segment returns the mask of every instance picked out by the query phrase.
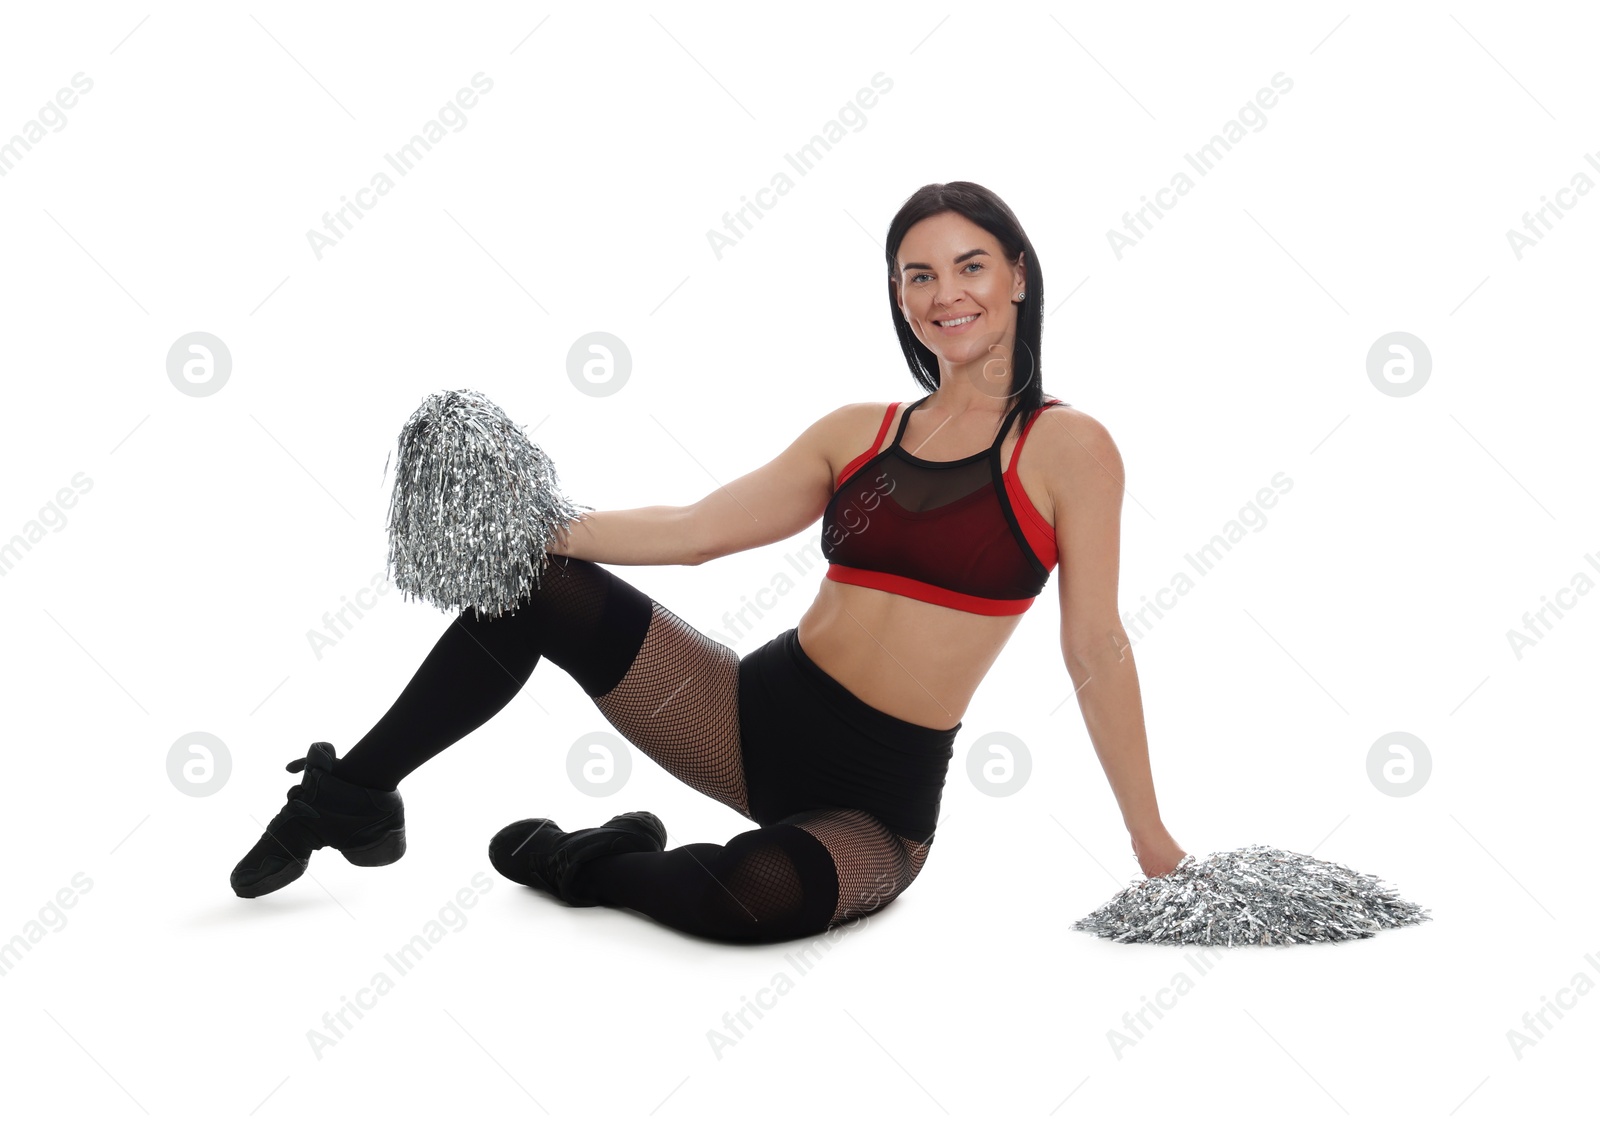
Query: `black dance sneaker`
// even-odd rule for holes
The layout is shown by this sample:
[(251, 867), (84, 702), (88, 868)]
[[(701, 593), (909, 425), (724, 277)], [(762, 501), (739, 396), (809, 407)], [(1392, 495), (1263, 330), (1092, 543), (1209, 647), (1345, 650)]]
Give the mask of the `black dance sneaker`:
[(507, 826), (492, 838), (488, 852), (494, 868), (505, 878), (552, 894), (572, 906), (587, 907), (599, 903), (574, 879), (581, 865), (598, 858), (624, 852), (664, 850), (667, 837), (663, 822), (652, 813), (641, 811), (616, 816), (600, 827), (566, 833), (549, 818), (525, 819)]
[(406, 849), (403, 806), (398, 792), (365, 788), (339, 779), (334, 748), (328, 742), (314, 742), (305, 757), (293, 760), (285, 767), (292, 773), (304, 769), (304, 780), (288, 790), (288, 802), (268, 825), (265, 833), (234, 869), (229, 879), (237, 896), (250, 899), (279, 890), (305, 873), (311, 853), (319, 847), (335, 847), (354, 865), (369, 867), (390, 864), (403, 856)]

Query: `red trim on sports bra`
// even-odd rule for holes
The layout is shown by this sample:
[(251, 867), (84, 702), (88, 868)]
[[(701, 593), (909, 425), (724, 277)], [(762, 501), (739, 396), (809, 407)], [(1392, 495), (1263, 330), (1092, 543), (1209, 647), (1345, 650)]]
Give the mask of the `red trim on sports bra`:
[(1008, 472), (1003, 477), (1008, 497), (1028, 542), (1034, 553), (1047, 570), (1053, 570), (1058, 563), (1058, 552), (1054, 527), (1045, 521), (1032, 502), (1016, 476)]
[(1021, 484), (1016, 469), (1020, 451), (1034, 425), (1049, 405), (1064, 403), (1057, 398), (1048, 401), (1027, 421), (1002, 478), (1015, 513), (1024, 527), (1024, 533), (1035, 554), (1047, 569), (1054, 569), (1059, 562), (1054, 526), (1046, 521), (1034, 505)]
[(873, 444), (844, 467), (835, 485), (835, 490), (866, 461), (876, 454), (887, 432), (895, 412), (903, 402), (894, 402), (889, 405)]
[(847, 584), (890, 592), (928, 603), (986, 615), (1012, 615), (1025, 612), (1035, 600), (1031, 597), (1011, 600), (980, 597), (951, 590), (899, 575), (831, 563), (825, 575), (828, 579)]
[(1021, 449), (1027, 438), (1030, 431), (1042, 415), (1044, 409), (1054, 404), (1061, 403), (1058, 399), (1053, 399), (1044, 402), (1041, 406), (1025, 423), (1018, 441), (1012, 452), (1006, 471), (1010, 473), (1014, 473)]

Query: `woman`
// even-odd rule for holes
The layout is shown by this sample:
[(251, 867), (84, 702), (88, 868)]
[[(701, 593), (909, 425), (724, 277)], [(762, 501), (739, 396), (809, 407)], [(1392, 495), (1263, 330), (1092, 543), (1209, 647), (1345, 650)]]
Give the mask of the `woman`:
[[(1043, 396), (1038, 380), (1043, 278), (1031, 244), (1009, 208), (981, 185), (956, 182), (920, 188), (893, 219), (886, 243), (891, 315), (912, 375), (929, 394), (913, 404), (847, 404), (810, 425), (777, 459), (689, 506), (589, 512), (551, 540), (541, 585), (511, 613), (480, 621), (468, 609), (449, 627), (390, 710), (341, 760), (322, 742), (288, 767), (306, 776), (231, 879), (239, 896), (265, 895), (299, 877), (315, 847), (334, 846), (356, 865), (388, 864), (405, 852), (399, 780), (500, 711), (545, 656), (572, 675), (620, 733), (676, 777), (760, 825), (721, 844), (696, 843), (665, 851), (666, 831), (652, 813), (626, 813), (598, 828), (566, 833), (546, 817), (516, 822), (492, 838), (489, 855), (499, 873), (579, 906), (624, 906), (703, 938), (775, 941), (804, 937), (870, 913), (896, 898), (918, 875), (932, 842), (953, 742), (973, 693), (1059, 560), (1063, 660), (1145, 874), (1171, 872), (1184, 853), (1162, 825), (1151, 780), (1136, 671), (1116, 610), (1123, 467), (1109, 434), (1090, 416)], [(800, 623), (742, 659), (598, 564), (695, 564), (790, 537), (821, 519), (828, 572)]]

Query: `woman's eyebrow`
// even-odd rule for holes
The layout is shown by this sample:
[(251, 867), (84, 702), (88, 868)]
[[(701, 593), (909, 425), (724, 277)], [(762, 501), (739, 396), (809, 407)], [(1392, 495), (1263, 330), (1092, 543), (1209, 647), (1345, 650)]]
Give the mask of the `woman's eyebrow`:
[[(974, 256), (990, 254), (985, 249), (974, 249), (957, 256), (954, 260), (954, 264), (959, 264)], [(930, 265), (918, 262), (919, 263), (907, 263), (902, 266), (902, 272), (913, 269), (932, 270)]]

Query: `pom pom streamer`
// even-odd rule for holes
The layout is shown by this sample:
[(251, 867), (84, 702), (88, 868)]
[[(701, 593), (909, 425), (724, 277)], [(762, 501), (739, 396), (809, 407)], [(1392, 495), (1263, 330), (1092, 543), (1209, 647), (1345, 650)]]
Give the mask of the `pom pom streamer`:
[(491, 400), (472, 389), (433, 393), (413, 414), (399, 433), (395, 481), (388, 519), (390, 577), (401, 591), (448, 611), (474, 607), (475, 616), (499, 616), (535, 587), (548, 560), (545, 547), (558, 528), (564, 530), (589, 507), (575, 505), (561, 493), (554, 465)]
[(1371, 937), (1379, 929), (1409, 925), (1430, 918), (1424, 909), (1385, 889), (1383, 881), (1336, 864), (1281, 849), (1254, 845), (1241, 849), (1213, 853), (1198, 861), (1188, 854), (1171, 873), (1137, 881), (1073, 927), (1119, 942), (1237, 946), (1298, 944)]

